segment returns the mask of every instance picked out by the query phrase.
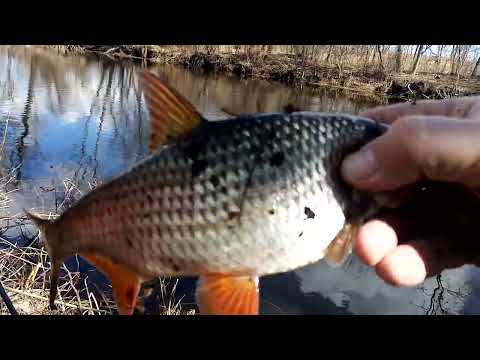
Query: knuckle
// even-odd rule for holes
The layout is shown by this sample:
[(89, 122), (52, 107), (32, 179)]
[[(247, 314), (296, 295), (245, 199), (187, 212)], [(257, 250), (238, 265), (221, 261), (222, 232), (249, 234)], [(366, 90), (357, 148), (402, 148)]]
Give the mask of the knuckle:
[(416, 164), (420, 171), (428, 178), (435, 180), (445, 172), (448, 172), (449, 165), (443, 157), (431, 150), (434, 140), (429, 129), (428, 118), (420, 116), (410, 116), (399, 119), (397, 123), (397, 133), (406, 152), (411, 161)]
[(395, 124), (397, 136), (399, 137), (401, 142), (412, 157), (415, 159), (422, 153), (421, 149), (428, 143), (428, 132), (427, 127), (425, 121), (422, 117), (412, 116), (400, 118)]

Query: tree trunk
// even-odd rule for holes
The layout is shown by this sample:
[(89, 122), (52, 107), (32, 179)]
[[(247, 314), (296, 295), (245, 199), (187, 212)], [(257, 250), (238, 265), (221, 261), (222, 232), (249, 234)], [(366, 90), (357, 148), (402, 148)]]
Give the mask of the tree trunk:
[(480, 62), (480, 54), (476, 62), (472, 72), (471, 75), (472, 78), (477, 77), (479, 76), (478, 71), (479, 66)]
[(455, 70), (457, 53), (458, 46), (457, 45), (453, 45), (452, 52), (450, 58), (451, 64), (450, 75), (454, 75), (455, 74)]
[(460, 48), (459, 54), (459, 58), (458, 65), (456, 71), (456, 75), (457, 75), (461, 74), (462, 70), (463, 70), (471, 48), (471, 45), (462, 45)]
[(396, 49), (395, 60), (395, 71), (396, 73), (400, 73), (401, 71), (401, 63), (402, 51), (402, 47), (401, 45), (397, 45)]
[(332, 52), (333, 46), (334, 45), (330, 45), (329, 48), (327, 56), (325, 59), (326, 60), (324, 61), (328, 63)]
[(415, 53), (414, 60), (412, 67), (410, 71), (411, 74), (415, 74), (417, 70), (419, 62), (420, 57), (422, 53), (423, 45), (418, 45)]
[(371, 64), (375, 64), (375, 61), (377, 53), (375, 50), (375, 48), (374, 46), (372, 53), (372, 59), (370, 61)]
[[(449, 62), (448, 58), (447, 60), (446, 58), (445, 61), (442, 67), (441, 73), (444, 74), (445, 74), (446, 69)], [(453, 55), (450, 55), (450, 59), (451, 61), (451, 56)], [(453, 49), (452, 52), (453, 54)]]
[(370, 48), (368, 45), (366, 49), (366, 55), (365, 53), (363, 68), (365, 68), (367, 66), (369, 58), (370, 52)]
[(439, 47), (439, 51), (437, 57), (435, 61), (436, 63), (436, 72), (438, 72), (441, 63), (443, 50), (444, 50), (445, 45), (440, 45)]
[(384, 70), (383, 63), (382, 54), (381, 50), (380, 45), (376, 45), (376, 49), (378, 53), (379, 59), (379, 68), (382, 72)]

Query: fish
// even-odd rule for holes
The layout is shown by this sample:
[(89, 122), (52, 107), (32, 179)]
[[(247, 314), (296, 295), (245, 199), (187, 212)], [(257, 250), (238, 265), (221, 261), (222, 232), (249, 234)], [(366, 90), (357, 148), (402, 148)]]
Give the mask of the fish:
[(37, 227), (51, 259), (50, 282), (50, 306), (54, 307), (61, 264), (70, 256), (79, 255), (103, 272), (111, 282), (113, 295), (120, 315), (132, 315), (142, 283), (158, 277), (198, 277), (195, 295), (200, 314), (213, 315), (259, 315), (259, 279), (264, 276), (286, 272), (323, 260), (334, 266), (341, 266), (350, 253), (359, 227), (389, 202), (375, 194), (357, 190), (343, 180), (340, 173), (340, 165), (344, 157), (387, 131), (387, 126), (373, 120), (350, 114), (300, 111), (294, 108), (284, 112), (262, 113), (212, 121), (207, 119), (178, 91), (150, 71), (142, 71), (143, 94), (149, 113), (150, 127), (149, 153), (129, 169), (92, 190), (54, 220), (44, 218), (25, 209), (25, 213)]

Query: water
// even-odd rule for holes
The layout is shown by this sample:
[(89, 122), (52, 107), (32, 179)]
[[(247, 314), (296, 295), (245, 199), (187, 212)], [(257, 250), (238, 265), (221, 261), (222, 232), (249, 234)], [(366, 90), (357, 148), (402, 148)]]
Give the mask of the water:
[[(51, 50), (33, 47), (0, 46), (0, 143), (3, 148), (0, 160), (0, 176), (11, 176), (10, 187), (16, 190), (9, 213), (18, 213), (24, 207), (46, 212), (61, 208), (61, 198), (67, 187), (77, 194), (88, 192), (91, 184), (108, 180), (130, 166), (147, 153), (149, 124), (137, 73), (141, 66), (128, 62), (115, 62), (98, 56), (65, 56)], [(341, 269), (332, 269), (322, 262), (290, 273), (261, 278), (261, 312), (267, 314), (412, 314), (439, 313), (468, 314), (479, 313), (480, 285), (478, 268), (469, 266), (443, 272), (440, 277), (429, 279), (419, 287), (411, 289), (396, 289), (385, 284), (370, 270), (353, 257)], [(277, 111), (289, 103), (304, 110), (349, 112), (354, 113), (374, 104), (350, 100), (337, 93), (294, 89), (264, 81), (244, 80), (227, 76), (207, 76), (193, 73), (174, 66), (152, 66), (151, 70), (170, 83), (189, 99), (207, 118), (214, 120), (228, 116), (222, 109), (237, 113)], [(186, 278), (177, 286), (177, 296), (186, 295), (185, 302), (191, 302), (195, 282)], [(14, 240), (19, 239), (16, 228), (4, 235)], [(83, 263), (81, 270), (89, 268)], [(35, 230), (27, 227), (27, 232)]]

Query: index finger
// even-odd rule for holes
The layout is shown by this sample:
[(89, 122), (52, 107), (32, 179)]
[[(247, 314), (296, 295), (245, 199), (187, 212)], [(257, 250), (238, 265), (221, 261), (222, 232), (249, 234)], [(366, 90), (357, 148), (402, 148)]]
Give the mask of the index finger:
[(401, 117), (413, 115), (438, 116), (454, 117), (459, 118), (467, 118), (475, 104), (480, 101), (480, 97), (471, 97), (462, 97), (439, 100), (422, 100), (415, 103), (400, 103), (391, 105), (381, 106), (371, 109), (369, 109), (361, 113), (360, 116), (366, 117), (386, 123), (391, 123)]

